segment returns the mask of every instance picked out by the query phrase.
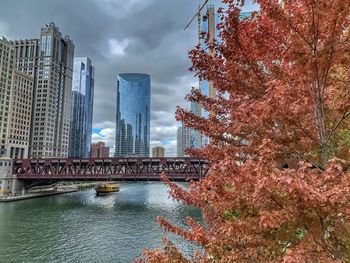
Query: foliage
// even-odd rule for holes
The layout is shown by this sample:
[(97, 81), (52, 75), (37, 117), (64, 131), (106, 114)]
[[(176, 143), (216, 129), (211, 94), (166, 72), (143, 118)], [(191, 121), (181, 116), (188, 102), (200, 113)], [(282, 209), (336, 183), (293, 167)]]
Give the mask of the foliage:
[[(239, 20), (239, 12), (245, 1), (224, 1), (227, 5), (226, 10), (220, 10), (222, 20), (219, 26), (221, 42), (208, 42), (210, 53), (198, 46), (189, 53), (193, 64), (192, 69), (199, 78), (212, 81), (218, 92), (217, 97), (211, 98), (204, 96), (194, 89), (186, 99), (199, 103), (210, 115), (206, 119), (179, 108), (176, 117), (187, 126), (195, 129), (210, 138), (210, 144), (200, 150), (190, 150), (191, 154), (209, 160), (211, 168), (206, 178), (198, 182), (191, 182), (188, 191), (183, 190), (163, 176), (172, 197), (201, 209), (206, 222), (205, 227), (188, 218), (189, 229), (185, 230), (174, 226), (161, 216), (158, 221), (165, 230), (175, 233), (204, 247), (205, 253), (191, 258), (196, 262), (350, 262), (350, 215), (349, 198), (350, 188), (349, 145), (350, 86), (349, 59), (350, 44), (349, 33), (350, 2), (346, 0), (259, 0), (260, 12), (251, 19)], [(173, 260), (167, 251), (156, 250), (145, 252), (145, 262), (188, 262), (185, 258)]]

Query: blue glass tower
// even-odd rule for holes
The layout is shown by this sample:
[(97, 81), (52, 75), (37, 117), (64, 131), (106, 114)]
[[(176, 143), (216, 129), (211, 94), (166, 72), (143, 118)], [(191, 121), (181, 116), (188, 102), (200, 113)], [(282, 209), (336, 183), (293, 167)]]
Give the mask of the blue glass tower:
[(73, 74), (72, 97), (72, 103), (69, 146), (69, 157), (89, 157), (90, 153), (91, 138), (92, 132), (93, 105), (94, 87), (94, 67), (93, 67), (90, 59), (86, 57), (81, 57), (77, 58), (74, 58)]
[[(207, 5), (207, 11), (202, 17), (201, 24), (201, 28), (198, 33), (204, 32), (207, 37), (208, 44), (213, 43), (214, 40), (220, 43), (221, 41), (219, 34), (220, 33), (217, 29), (217, 26), (220, 21), (218, 13), (215, 9), (214, 5)], [(217, 94), (216, 89), (213, 84), (213, 82), (204, 79), (199, 82), (200, 89), (202, 94), (208, 97), (215, 97)], [(213, 51), (209, 50), (206, 41), (199, 36), (199, 42), (203, 49), (211, 55), (214, 55)], [(196, 141), (200, 141), (202, 146), (208, 145), (210, 141), (208, 137), (204, 136), (200, 139), (199, 139), (197, 134), (194, 133), (194, 137)], [(241, 20), (247, 18), (251, 17), (252, 13), (250, 12), (241, 12), (239, 17)], [(202, 108), (200, 112), (202, 117), (206, 118), (210, 117), (209, 116), (208, 112), (203, 109)]]
[(147, 74), (131, 73), (117, 74), (117, 95), (116, 126), (115, 149), (115, 156), (133, 156), (148, 157), (150, 150), (150, 90), (150, 76)]

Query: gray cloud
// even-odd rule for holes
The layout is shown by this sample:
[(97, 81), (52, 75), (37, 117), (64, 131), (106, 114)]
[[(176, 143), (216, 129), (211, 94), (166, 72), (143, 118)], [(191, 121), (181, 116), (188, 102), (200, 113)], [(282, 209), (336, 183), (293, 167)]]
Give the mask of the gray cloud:
[[(180, 125), (175, 121), (174, 114), (177, 105), (188, 106), (184, 99), (192, 86), (196, 85), (197, 81), (188, 70), (190, 63), (186, 54), (197, 44), (197, 28), (196, 19), (186, 32), (183, 29), (202, 0), (178, 0), (174, 1), (166, 0), (70, 0), (0, 0), (0, 36), (4, 35), (10, 39), (38, 38), (40, 32), (40, 28), (50, 21), (54, 21), (64, 36), (68, 34), (75, 44), (75, 56), (90, 56), (96, 69), (95, 84), (94, 117), (94, 127), (105, 129), (103, 134), (95, 134), (94, 139), (102, 138), (112, 146), (113, 141), (112, 136), (114, 127), (116, 96), (116, 73), (137, 72), (150, 74), (152, 83), (151, 106), (152, 146), (166, 141), (167, 154), (175, 155), (176, 146), (175, 126)], [(211, 2), (217, 4), (220, 0), (216, 0)]]

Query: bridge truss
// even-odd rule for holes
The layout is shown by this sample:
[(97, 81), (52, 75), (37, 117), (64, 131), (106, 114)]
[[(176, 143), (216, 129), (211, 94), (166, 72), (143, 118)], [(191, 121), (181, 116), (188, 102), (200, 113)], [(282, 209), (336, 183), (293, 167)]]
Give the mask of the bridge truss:
[(163, 172), (171, 179), (175, 181), (190, 180), (198, 180), (204, 177), (208, 173), (209, 166), (207, 161), (189, 157), (183, 158), (108, 158), (104, 159), (86, 158), (64, 158), (42, 159), (27, 159), (15, 160), (13, 164), (13, 173), (19, 180), (51, 180), (55, 181), (62, 180), (66, 181), (69, 180), (160, 180), (160, 174)]

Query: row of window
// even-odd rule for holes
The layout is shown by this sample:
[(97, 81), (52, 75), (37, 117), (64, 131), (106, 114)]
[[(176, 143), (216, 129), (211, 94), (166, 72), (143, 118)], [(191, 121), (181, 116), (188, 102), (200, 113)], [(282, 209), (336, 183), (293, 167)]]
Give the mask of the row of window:
[[(15, 140), (9, 140), (10, 143), (21, 145), (27, 145), (28, 144), (28, 140), (26, 139), (19, 139)], [(22, 141), (17, 141), (17, 140), (21, 140)]]

